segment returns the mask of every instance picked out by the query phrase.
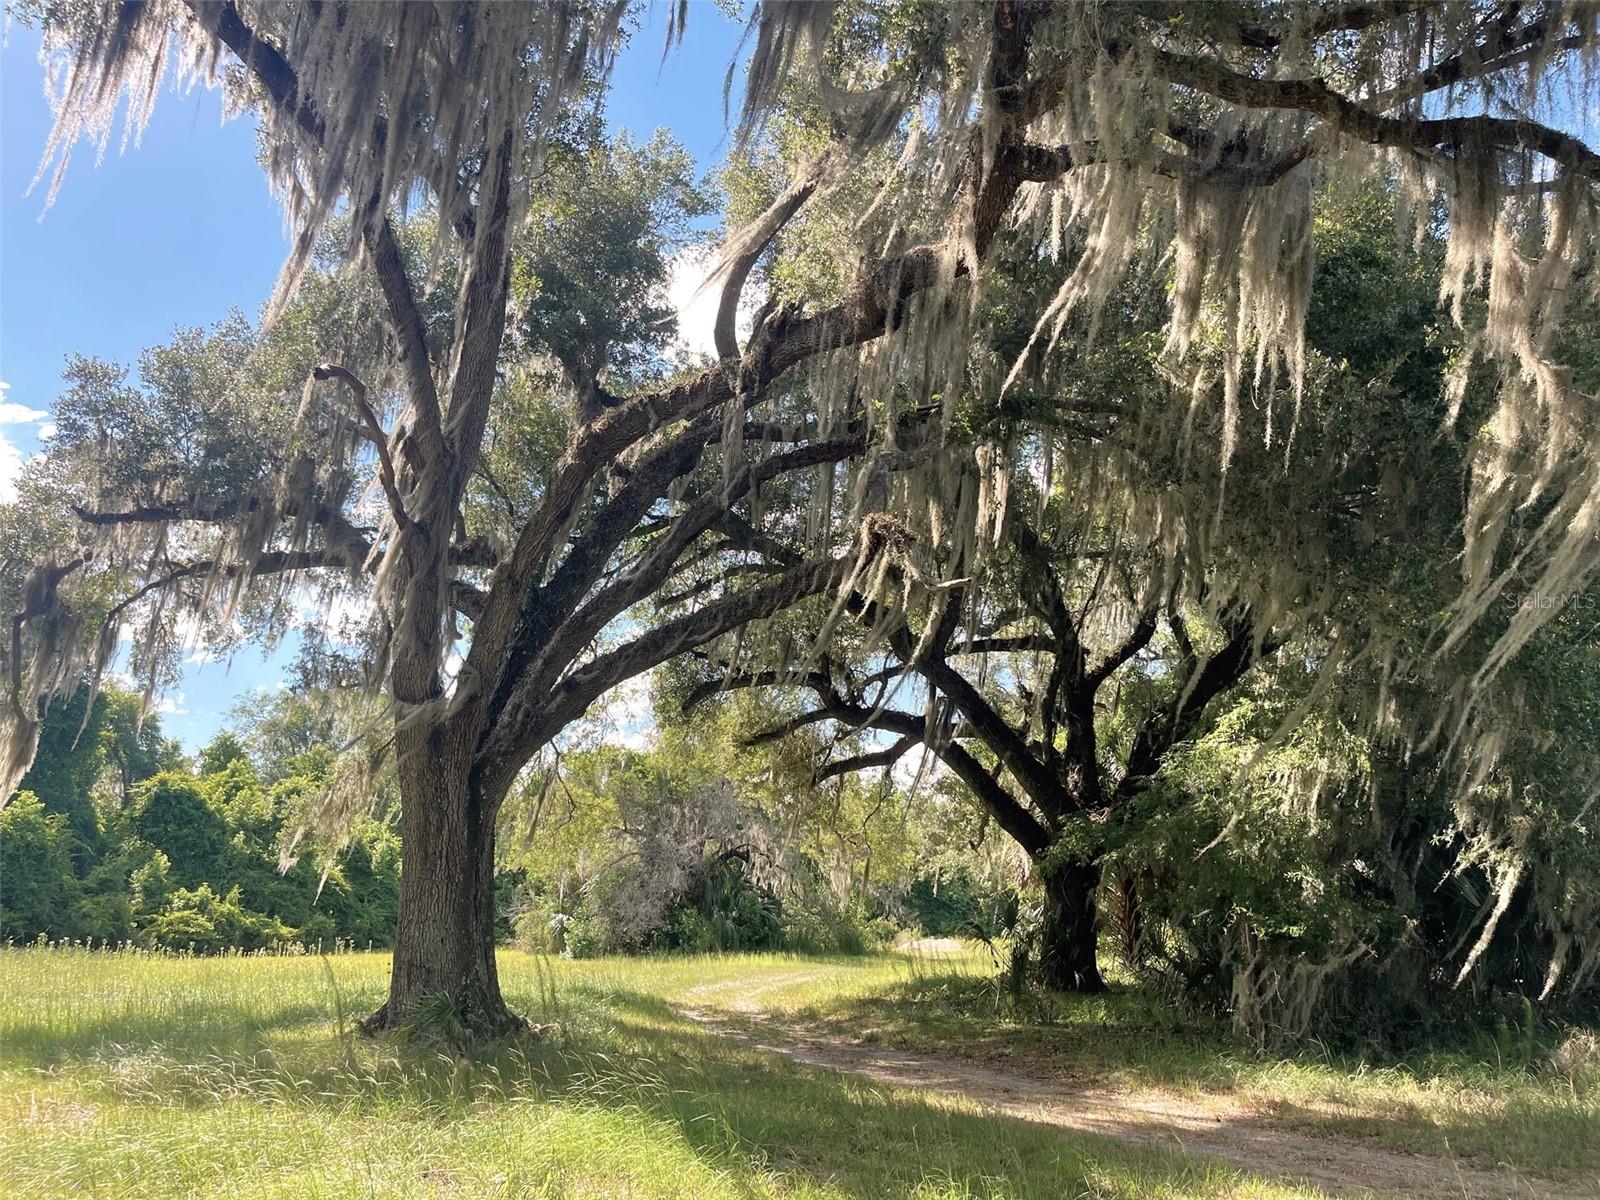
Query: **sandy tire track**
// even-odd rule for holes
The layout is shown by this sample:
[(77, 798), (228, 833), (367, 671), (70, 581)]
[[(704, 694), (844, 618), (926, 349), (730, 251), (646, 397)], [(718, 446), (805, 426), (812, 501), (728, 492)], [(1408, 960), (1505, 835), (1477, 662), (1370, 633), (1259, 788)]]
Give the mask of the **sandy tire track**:
[[(1164, 1148), (1289, 1181), (1305, 1182), (1333, 1196), (1397, 1196), (1431, 1200), (1600, 1200), (1600, 1188), (1582, 1183), (1541, 1179), (1507, 1169), (1482, 1169), (1459, 1160), (1397, 1151), (1313, 1135), (1276, 1125), (1231, 1097), (1214, 1095), (1196, 1099), (1154, 1089), (1118, 1091), (1022, 1075), (964, 1061), (858, 1044), (828, 1033), (776, 1022), (759, 1008), (760, 995), (805, 980), (801, 971), (748, 986), (725, 982), (690, 990), (678, 1011), (690, 1021), (719, 1036), (810, 1066), (829, 1069), (887, 1084), (965, 1098), (991, 1110), (1060, 1129), (1105, 1136), (1130, 1144)], [(724, 1002), (711, 1009), (696, 1002), (713, 999)]]

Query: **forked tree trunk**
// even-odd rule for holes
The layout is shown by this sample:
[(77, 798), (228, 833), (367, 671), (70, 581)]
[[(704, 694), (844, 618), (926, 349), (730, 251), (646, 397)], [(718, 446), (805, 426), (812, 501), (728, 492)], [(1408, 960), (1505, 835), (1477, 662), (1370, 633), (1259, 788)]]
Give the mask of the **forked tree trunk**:
[(420, 1019), (437, 1028), (448, 1025), (470, 1038), (495, 1038), (514, 1031), (526, 1024), (508, 1009), (501, 994), (495, 961), (494, 814), (470, 784), (466, 765), (439, 751), (441, 739), (433, 738), (428, 752), (401, 753), (397, 762), (402, 804), (402, 871), (389, 995), (384, 1005), (363, 1023), (367, 1033), (400, 1028)]
[(1097, 864), (1068, 863), (1060, 866), (1044, 879), (1045, 899), (1042, 920), (1040, 955), (1041, 973), (1047, 985), (1058, 990), (1093, 993), (1107, 990), (1097, 966), (1097, 937), (1096, 896), (1101, 870)]

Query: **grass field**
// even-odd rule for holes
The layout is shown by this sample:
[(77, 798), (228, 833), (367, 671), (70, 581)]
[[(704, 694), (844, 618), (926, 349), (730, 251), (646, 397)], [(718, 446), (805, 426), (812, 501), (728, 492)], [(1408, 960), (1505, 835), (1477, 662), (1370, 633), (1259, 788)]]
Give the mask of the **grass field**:
[(193, 958), (33, 948), (0, 950), (0, 1195), (23, 1197), (579, 1197), (1290, 1197), (1318, 1192), (1169, 1152), (1056, 1129), (947, 1098), (797, 1065), (711, 1031), (680, 1016), (679, 1005), (731, 1010), (729, 1020), (782, 1019), (992, 1059), (1008, 1054), (1053, 1069), (1192, 1090), (1229, 1090), (1304, 1124), (1428, 1149), (1445, 1140), (1455, 1153), (1498, 1130), (1480, 1156), (1574, 1179), (1595, 1169), (1600, 1136), (1600, 1096), (1539, 1071), (1442, 1058), (1431, 1066), (1359, 1071), (1330, 1060), (1252, 1061), (1214, 1040), (1151, 1024), (1153, 1014), (1125, 998), (1061, 1009), (1047, 1025), (983, 1013), (983, 965), (973, 958), (926, 963), (895, 954), (835, 960), (770, 956), (572, 962), (505, 953), (501, 970), (509, 998), (545, 1029), (541, 1036), (465, 1056), (444, 1046), (359, 1039), (351, 1028), (383, 996), (386, 956)]

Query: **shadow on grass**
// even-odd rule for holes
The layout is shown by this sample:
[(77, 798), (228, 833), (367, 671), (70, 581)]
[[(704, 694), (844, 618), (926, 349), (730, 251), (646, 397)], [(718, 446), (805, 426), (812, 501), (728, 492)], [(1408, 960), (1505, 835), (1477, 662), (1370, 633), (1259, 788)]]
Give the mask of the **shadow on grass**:
[(265, 1014), (255, 1007), (195, 997), (177, 1009), (148, 1014), (133, 1012), (73, 1022), (69, 1030), (63, 1030), (61, 1018), (13, 1020), (0, 1038), (0, 1066), (42, 1069), (104, 1059), (108, 1053), (143, 1054), (159, 1050), (168, 1054), (228, 1054), (257, 1051), (279, 1032), (307, 1029), (322, 1023), (334, 1028), (333, 1018), (325, 1005), (303, 1002), (277, 1006)]
[(1000, 1060), (1020, 1068), (1031, 1061), (1069, 1079), (1085, 1075), (1124, 1083), (1217, 1089), (1231, 1086), (1251, 1060), (1226, 1035), (1221, 1026), (1180, 1019), (1171, 1008), (1135, 991), (1116, 986), (1098, 995), (1028, 993), (1017, 1002), (998, 992), (993, 980), (964, 973), (943, 973), (926, 965), (911, 970), (905, 979), (868, 995), (831, 997), (824, 1005), (799, 1008), (792, 1014), (800, 1020), (866, 1033), (869, 1038), (910, 1048), (951, 1046), (976, 1058)]
[(939, 1193), (944, 1186), (956, 1194), (982, 1196), (1231, 1195), (1242, 1174), (1231, 1167), (1160, 1146), (1131, 1144), (1124, 1135), (1149, 1136), (1148, 1128), (1111, 1126), (1104, 1135), (1064, 1131), (1046, 1121), (982, 1110), (972, 1104), (797, 1063), (687, 1024), (662, 1024), (677, 1018), (656, 996), (613, 993), (613, 1027), (617, 1038), (651, 1048), (650, 1068), (661, 1085), (627, 1099), (677, 1127), (682, 1140), (718, 1168), (753, 1159), (781, 1174), (801, 1174), (856, 1197)]
[[(529, 1015), (558, 1024), (556, 1034), (524, 1037), (464, 1054), (423, 1043), (339, 1036), (328, 1006), (286, 1005), (264, 1021), (253, 1010), (196, 997), (158, 1024), (130, 1017), (60, 1034), (42, 1025), (7, 1043), (6, 1058), (72, 1066), (75, 1082), (126, 1103), (215, 1112), (242, 1102), (303, 1108), (316, 1125), (365, 1117), (463, 1131), (547, 1106), (569, 1113), (622, 1116), (642, 1146), (688, 1151), (738, 1195), (820, 1191), (863, 1200), (887, 1196), (1206, 1196), (1234, 1194), (1238, 1172), (1160, 1149), (1131, 1146), (1110, 1137), (1071, 1134), (1050, 1126), (799, 1065), (719, 1037), (685, 1021), (659, 995), (574, 984)], [(562, 1178), (582, 1178), (582, 1161), (561, 1165)]]
[[(1456, 1148), (1436, 1143), (1432, 1162), (1352, 1144), (1344, 1149), (1313, 1138), (1295, 1138), (1272, 1113), (1234, 1111), (1197, 1121), (1190, 1112), (1168, 1122), (1135, 1108), (1125, 1111), (1090, 1102), (1093, 1129), (1075, 1128), (1061, 1117), (1080, 1099), (1068, 1091), (1039, 1103), (1037, 1117), (1010, 1107), (1035, 1108), (1035, 1096), (1002, 1088), (980, 1092), (985, 1107), (949, 1094), (966, 1092), (970, 1080), (962, 1070), (916, 1072), (917, 1084), (885, 1081), (788, 1060), (761, 1047), (686, 1024), (657, 995), (612, 993), (609, 998), (616, 1033), (653, 1047), (652, 1067), (674, 1080), (651, 1105), (679, 1125), (682, 1137), (709, 1158), (754, 1154), (868, 1197), (926, 1187), (929, 1169), (964, 1194), (1052, 1194), (1086, 1196), (1334, 1195), (1338, 1196), (1596, 1195), (1592, 1188), (1556, 1192), (1509, 1172), (1483, 1175), (1461, 1163)], [(714, 1136), (707, 1133), (706, 1114), (685, 1106), (684, 1094), (712, 1110)], [(700, 1091), (681, 1087), (684, 1077), (702, 1080)]]
[[(1595, 1195), (1594, 1183), (1600, 1176), (1600, 1129), (1592, 1112), (1555, 1096), (1537, 1100), (1508, 1099), (1493, 1113), (1478, 1112), (1466, 1105), (1444, 1108), (1394, 1102), (1381, 1111), (1359, 1112), (1276, 1099), (1261, 1105), (1263, 1115), (1277, 1126), (1345, 1140), (1352, 1144), (1376, 1145), (1444, 1160), (1461, 1159), (1483, 1169), (1502, 1167), (1520, 1173), (1536, 1160), (1540, 1175), (1589, 1183), (1583, 1195)], [(1553, 1196), (1570, 1194), (1559, 1190), (1543, 1193)]]

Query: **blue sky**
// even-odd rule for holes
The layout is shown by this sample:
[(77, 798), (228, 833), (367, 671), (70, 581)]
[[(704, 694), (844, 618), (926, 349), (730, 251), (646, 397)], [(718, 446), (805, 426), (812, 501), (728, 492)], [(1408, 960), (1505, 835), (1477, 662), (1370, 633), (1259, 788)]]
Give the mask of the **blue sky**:
[[(179, 326), (214, 323), (234, 307), (254, 316), (269, 294), (287, 248), (281, 213), (255, 161), (255, 130), (246, 119), (222, 124), (220, 94), (204, 89), (163, 95), (139, 146), (119, 155), (113, 147), (97, 167), (92, 147), (79, 147), (56, 201), (46, 210), (46, 184), (28, 193), (51, 123), (35, 32), (11, 24), (0, 57), (0, 381), (0, 495), (19, 462), (39, 451), (67, 355), (77, 353), (132, 364), (144, 347), (162, 342)], [(665, 12), (655, 5), (618, 61), (608, 113), (614, 128), (643, 136), (665, 126), (708, 168), (720, 160), (728, 144), (722, 113), (722, 83), (742, 33), (707, 0), (692, 3), (685, 42), (662, 62)], [(234, 699), (255, 688), (273, 689), (282, 679), (287, 650), (268, 658), (248, 647), (226, 661), (191, 664), (163, 706), (163, 728), (195, 749), (221, 728)]]

